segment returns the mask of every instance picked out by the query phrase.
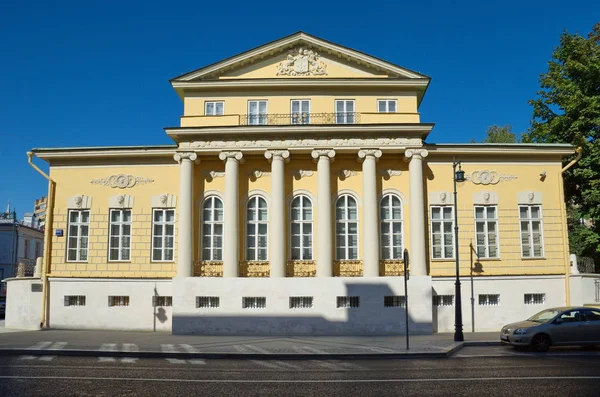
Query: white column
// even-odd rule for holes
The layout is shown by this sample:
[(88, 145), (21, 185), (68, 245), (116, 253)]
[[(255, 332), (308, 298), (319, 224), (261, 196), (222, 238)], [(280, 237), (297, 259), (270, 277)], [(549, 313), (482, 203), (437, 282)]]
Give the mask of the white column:
[(333, 273), (332, 264), (332, 260), (333, 242), (332, 237), (331, 190), (331, 177), (330, 164), (333, 160), (335, 155), (335, 151), (331, 149), (315, 150), (310, 154), (317, 163), (318, 184), (317, 191), (317, 230), (316, 237), (317, 241), (316, 248), (316, 277), (332, 277)]
[(178, 212), (178, 223), (179, 227), (178, 232), (178, 248), (177, 277), (189, 277), (193, 276), (193, 268), (192, 223), (193, 215), (192, 206), (193, 184), (193, 166), (197, 159), (197, 154), (192, 152), (183, 152), (174, 154), (174, 158), (180, 165), (180, 188)]
[(271, 163), (271, 198), (269, 212), (269, 253), (270, 277), (286, 277), (286, 239), (285, 182), (285, 162), (289, 162), (289, 151), (285, 150), (270, 150), (265, 152), (265, 156)]
[(358, 160), (362, 162), (363, 194), (363, 212), (362, 216), (363, 244), (363, 273), (364, 277), (379, 277), (379, 255), (380, 251), (379, 234), (379, 222), (377, 192), (377, 184), (376, 163), (382, 154), (381, 150), (375, 149), (363, 149), (358, 152)]
[(405, 156), (410, 159), (409, 168), (409, 183), (410, 243), (410, 247), (409, 251), (410, 259), (409, 266), (411, 275), (418, 276), (427, 276), (426, 257), (425, 223), (424, 200), (423, 171), (423, 158), (427, 157), (428, 151), (424, 149), (410, 149), (405, 152)]
[(223, 263), (223, 277), (239, 277), (239, 177), (239, 164), (244, 161), (242, 152), (221, 152), (218, 157), (225, 162), (225, 185), (224, 220)]

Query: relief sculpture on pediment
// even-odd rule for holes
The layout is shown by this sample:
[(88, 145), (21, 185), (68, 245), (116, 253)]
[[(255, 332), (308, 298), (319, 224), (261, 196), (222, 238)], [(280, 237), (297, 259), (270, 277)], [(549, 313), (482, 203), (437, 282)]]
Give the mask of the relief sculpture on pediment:
[(319, 55), (314, 51), (307, 49), (300, 48), (288, 54), (285, 60), (277, 65), (277, 76), (310, 76), (327, 75), (326, 70), (326, 64), (319, 60)]

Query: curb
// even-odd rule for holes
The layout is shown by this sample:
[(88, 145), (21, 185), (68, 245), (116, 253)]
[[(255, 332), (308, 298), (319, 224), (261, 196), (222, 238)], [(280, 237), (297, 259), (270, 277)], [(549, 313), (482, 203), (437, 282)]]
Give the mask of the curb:
[(464, 343), (463, 341), (464, 347), (476, 347), (495, 346), (502, 346), (502, 343), (499, 341), (465, 341)]

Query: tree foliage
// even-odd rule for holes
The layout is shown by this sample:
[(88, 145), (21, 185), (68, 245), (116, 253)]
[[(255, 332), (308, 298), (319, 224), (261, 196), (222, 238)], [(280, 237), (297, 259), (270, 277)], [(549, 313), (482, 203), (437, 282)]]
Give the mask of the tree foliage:
[[(546, 143), (570, 143), (583, 148), (583, 156), (579, 163), (565, 173), (565, 193), (570, 213), (570, 243), (572, 252), (594, 257), (598, 263), (600, 256), (600, 178), (600, 23), (597, 23), (587, 37), (566, 32), (561, 35), (559, 45), (554, 51), (546, 73), (540, 76), (541, 88), (536, 99), (529, 101), (533, 108), (533, 115), (529, 132), (525, 137), (526, 141)], [(580, 219), (592, 220), (586, 225), (581, 225)]]
[(520, 138), (516, 134), (512, 132), (512, 126), (510, 125), (499, 126), (495, 124), (487, 128), (486, 132), (487, 136), (481, 143), (516, 143), (520, 142)]

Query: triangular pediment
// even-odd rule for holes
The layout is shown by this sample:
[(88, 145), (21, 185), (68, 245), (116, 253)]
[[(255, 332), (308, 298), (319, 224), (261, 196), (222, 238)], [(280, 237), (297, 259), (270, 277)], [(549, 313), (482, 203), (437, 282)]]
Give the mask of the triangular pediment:
[(180, 76), (170, 81), (175, 82), (197, 82), (211, 80), (246, 79), (307, 78), (325, 78), (334, 79), (357, 78), (430, 79), (427, 76), (346, 47), (341, 46), (302, 32), (291, 35), (208, 66)]

